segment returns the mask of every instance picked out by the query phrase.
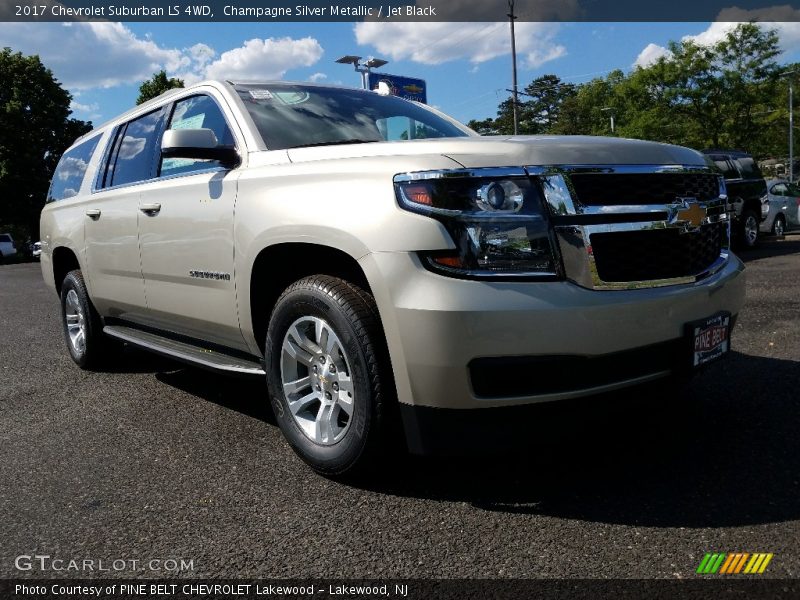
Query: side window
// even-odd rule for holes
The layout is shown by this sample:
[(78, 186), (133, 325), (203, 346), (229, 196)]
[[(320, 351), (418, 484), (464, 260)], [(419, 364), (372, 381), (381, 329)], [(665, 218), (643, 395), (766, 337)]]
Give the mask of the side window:
[(106, 178), (106, 185), (116, 186), (151, 179), (154, 175), (154, 165), (156, 148), (163, 111), (159, 110), (147, 114), (130, 122), (119, 130), (115, 144), (116, 148), (112, 154)]
[(90, 160), (101, 136), (97, 135), (92, 138), (81, 143), (63, 154), (55, 170), (47, 198), (47, 203), (68, 198), (77, 195), (81, 187)]
[(784, 196), (788, 195), (788, 187), (784, 184), (777, 184), (772, 187), (771, 192), (772, 194), (777, 195)]
[[(213, 99), (205, 94), (182, 99), (176, 103), (167, 129), (211, 129), (216, 136), (219, 145), (232, 146), (236, 143), (221, 110)], [(184, 173), (208, 169), (221, 166), (218, 161), (207, 159), (162, 158), (160, 166), (160, 176), (164, 177)]]
[(405, 116), (393, 116), (376, 120), (376, 125), (381, 136), (384, 140), (389, 141), (443, 137), (445, 134), (422, 123)]
[(741, 176), (736, 168), (731, 161), (722, 156), (712, 156), (713, 159), (716, 165), (722, 172), (725, 179), (739, 179)]
[(737, 159), (742, 171), (742, 175), (744, 178), (751, 179), (761, 178), (761, 173), (753, 158), (749, 157), (742, 157)]

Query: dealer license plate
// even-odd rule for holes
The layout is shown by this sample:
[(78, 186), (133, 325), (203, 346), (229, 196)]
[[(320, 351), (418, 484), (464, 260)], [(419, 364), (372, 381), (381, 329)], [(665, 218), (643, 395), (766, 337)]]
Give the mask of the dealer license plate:
[(708, 318), (690, 323), (687, 326), (693, 350), (692, 361), (695, 368), (720, 358), (730, 351), (730, 322), (731, 318), (729, 313), (721, 313)]

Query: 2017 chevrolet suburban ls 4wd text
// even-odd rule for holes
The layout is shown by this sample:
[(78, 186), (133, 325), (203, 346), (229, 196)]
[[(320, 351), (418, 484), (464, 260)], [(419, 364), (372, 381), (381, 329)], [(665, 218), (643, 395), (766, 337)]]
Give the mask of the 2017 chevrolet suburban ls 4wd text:
[(165, 93), (79, 138), (59, 162), (41, 218), (43, 276), (60, 297), (67, 349), (78, 366), (90, 369), (111, 358), (110, 337), (213, 370), (265, 376), (275, 416), (290, 445), (313, 469), (338, 475), (374, 462), (390, 427), (403, 431), (410, 451), (423, 454), (446, 451), (453, 440), (476, 446), (497, 416), (521, 405), (592, 395), (691, 371), (728, 352), (730, 332), (744, 299), (743, 264), (728, 250), (730, 229), (723, 181), (701, 154), (685, 148), (644, 141), (588, 137), (482, 137), (434, 109), (377, 92), (305, 84), (208, 82)]

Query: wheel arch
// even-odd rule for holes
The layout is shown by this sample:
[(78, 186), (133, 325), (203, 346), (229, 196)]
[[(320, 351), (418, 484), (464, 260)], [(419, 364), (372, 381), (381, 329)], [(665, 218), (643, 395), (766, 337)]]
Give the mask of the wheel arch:
[(52, 267), (56, 292), (60, 295), (61, 291), (61, 287), (64, 279), (69, 272), (81, 268), (77, 255), (71, 248), (64, 246), (59, 246), (53, 249), (52, 256)]
[(258, 347), (263, 353), (269, 317), (279, 296), (291, 283), (309, 275), (320, 274), (338, 277), (356, 284), (367, 292), (372, 293), (367, 277), (357, 259), (343, 250), (322, 244), (306, 242), (284, 242), (269, 246), (261, 250), (254, 260), (249, 279), (249, 324)]

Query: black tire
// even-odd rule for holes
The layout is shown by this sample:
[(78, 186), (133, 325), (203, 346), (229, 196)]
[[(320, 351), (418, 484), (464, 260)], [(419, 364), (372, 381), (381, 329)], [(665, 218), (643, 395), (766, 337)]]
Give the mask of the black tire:
[[(279, 298), (270, 317), (265, 348), (268, 388), (276, 419), (289, 444), (300, 457), (317, 472), (329, 476), (349, 476), (369, 470), (384, 449), (386, 408), (393, 387), (384, 340), (375, 302), (371, 295), (352, 283), (332, 276), (314, 275), (300, 280), (288, 287)], [(332, 375), (317, 363), (325, 364), (324, 351), (314, 355), (306, 367), (283, 352), (284, 342), (291, 327), (314, 319), (323, 320), (340, 343), (339, 365), (345, 365), (352, 390), (349, 417), (324, 390), (331, 384), (330, 379), (342, 376), (340, 366), (339, 375)], [(291, 368), (299, 368), (297, 379), (304, 378), (303, 371), (310, 381), (323, 385), (321, 391), (319, 385), (310, 384), (296, 395), (308, 397), (317, 393), (319, 400), (308, 400), (309, 409), (304, 414), (313, 416), (316, 402), (316, 418), (318, 422), (323, 412), (322, 394), (334, 403), (327, 411), (332, 423), (334, 411), (338, 410), (339, 419), (348, 418), (345, 424), (338, 422), (336, 427), (346, 427), (338, 434), (344, 436), (335, 441), (335, 435), (319, 442), (301, 428), (301, 422), (310, 424), (310, 420), (302, 421), (292, 414), (283, 384), (285, 370), (284, 357)], [(328, 375), (327, 379), (311, 373), (319, 366)], [(334, 432), (334, 426), (329, 425), (329, 432)], [(345, 392), (333, 392), (339, 396)]]
[(754, 248), (758, 245), (760, 218), (758, 214), (753, 209), (745, 209), (742, 213), (740, 226), (739, 237), (742, 245), (746, 248)]
[(783, 215), (777, 215), (773, 223), (772, 232), (776, 237), (780, 238), (784, 237), (785, 232), (786, 228), (786, 223)]
[[(73, 361), (81, 368), (87, 370), (94, 370), (101, 366), (107, 357), (109, 347), (102, 332), (102, 324), (99, 316), (90, 299), (80, 270), (73, 270), (67, 274), (61, 285), (61, 306), (62, 324), (68, 351)], [(83, 344), (77, 344), (72, 341), (67, 316), (67, 311), (74, 312), (74, 302), (77, 302), (81, 315), (78, 320), (83, 336)], [(76, 295), (73, 299), (71, 291)]]

